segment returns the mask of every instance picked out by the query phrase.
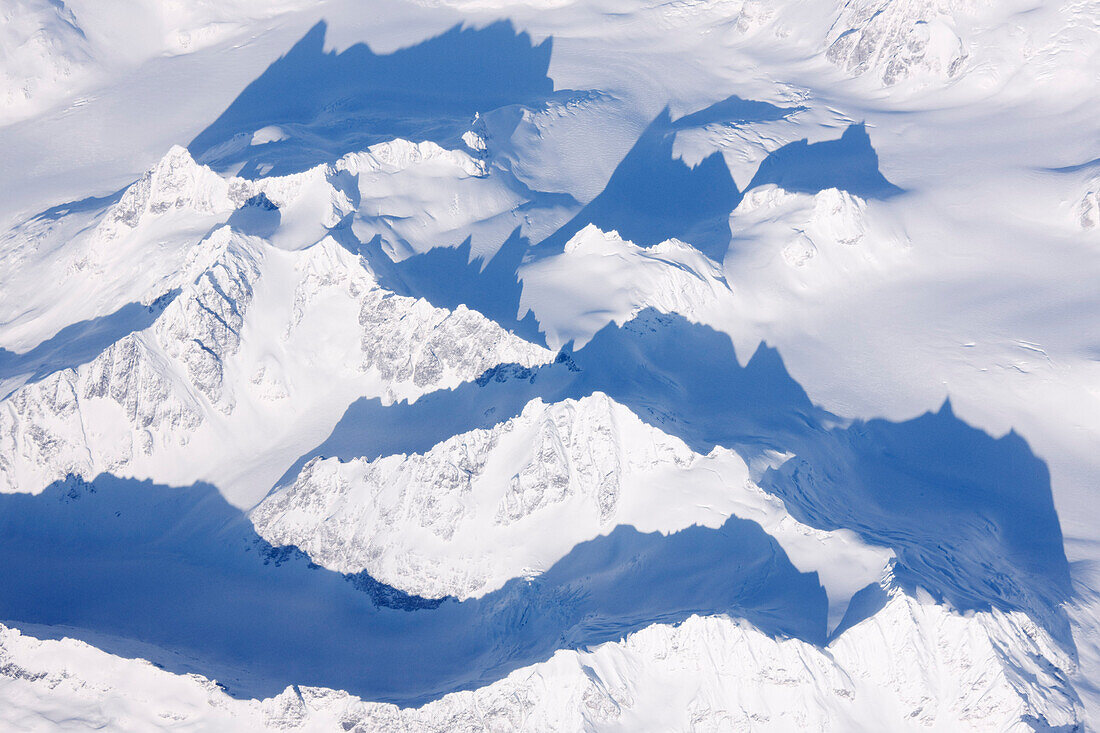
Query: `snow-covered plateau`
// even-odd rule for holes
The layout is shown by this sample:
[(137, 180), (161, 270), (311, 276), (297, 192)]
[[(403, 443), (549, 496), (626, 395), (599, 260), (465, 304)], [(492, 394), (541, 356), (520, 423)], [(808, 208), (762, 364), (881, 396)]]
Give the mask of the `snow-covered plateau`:
[(6, 730), (601, 731), (1100, 731), (1100, 3), (1095, 0), (229, 0), (0, 0), (0, 727)]

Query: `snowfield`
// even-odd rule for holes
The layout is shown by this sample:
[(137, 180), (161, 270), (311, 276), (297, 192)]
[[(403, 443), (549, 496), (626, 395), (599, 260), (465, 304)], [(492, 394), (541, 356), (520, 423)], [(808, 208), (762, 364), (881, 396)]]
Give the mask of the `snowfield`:
[(1100, 294), (1100, 1), (782, 0), (370, 0), (188, 2), (0, 0), (0, 727), (13, 730), (1080, 731), (1100, 729)]

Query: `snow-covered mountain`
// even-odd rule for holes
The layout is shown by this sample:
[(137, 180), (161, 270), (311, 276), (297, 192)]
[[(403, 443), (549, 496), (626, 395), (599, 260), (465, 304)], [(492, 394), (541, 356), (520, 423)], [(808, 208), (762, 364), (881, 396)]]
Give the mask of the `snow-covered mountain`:
[[(146, 328), (122, 333), (92, 361), (67, 364), (64, 348), (42, 363), (13, 363), (8, 385), (23, 384), (8, 393), (2, 418), (5, 447), (0, 469), (6, 491), (46, 485), (71, 473), (93, 476), (106, 470), (186, 484), (222, 469), (219, 485), (244, 484), (251, 493), (239, 500), (252, 503), (293, 459), (335, 423), (346, 404), (359, 395), (403, 400), (469, 380), (501, 362), (530, 366), (551, 360), (551, 353), (509, 335), (484, 317), (463, 307), (450, 311), (383, 289), (367, 263), (338, 244), (329, 231), (339, 223), (348, 198), (330, 183), (344, 168), (309, 171), (288, 179), (224, 180), (177, 147), (75, 237), (63, 242), (50, 264), (76, 295), (95, 291), (115, 258), (134, 259), (133, 278), (124, 277), (117, 301), (149, 302)], [(164, 254), (160, 262), (142, 262), (137, 251), (153, 237)], [(46, 314), (25, 319), (33, 328), (64, 304), (43, 303)], [(254, 234), (275, 218), (279, 235), (268, 240)], [(44, 250), (57, 230), (31, 245)], [(241, 459), (264, 465), (242, 473)], [(203, 237), (194, 226), (214, 227)]]
[(1094, 520), (1100, 461), (1100, 324), (1099, 2), (845, 2), (484, 0), (179, 3), (0, 0), (0, 542), (0, 724), (10, 729), (209, 730), (1091, 730), (1100, 715), (1100, 536)]
[[(369, 572), (372, 577), (408, 593), (426, 597), (454, 596), (463, 599), (497, 589), (512, 577), (540, 574), (581, 542), (591, 540), (621, 524), (646, 532), (671, 533), (692, 526), (718, 528), (732, 515), (756, 521), (774, 537), (800, 568), (816, 571), (830, 593), (845, 601), (881, 574), (890, 553), (865, 546), (849, 533), (819, 531), (793, 520), (778, 499), (768, 495), (750, 480), (748, 466), (733, 452), (718, 447), (705, 457), (694, 453), (683, 442), (652, 427), (601, 392), (548, 406), (536, 398), (516, 417), (487, 429), (454, 436), (423, 454), (390, 456), (367, 462), (312, 459), (290, 485), (278, 488), (250, 513), (257, 532), (274, 545), (296, 545), (316, 563), (343, 573)], [(836, 565), (846, 568), (841, 576), (832, 572)]]
[(678, 626), (655, 624), (624, 639), (583, 651), (559, 651), (545, 662), (518, 670), (479, 691), (457, 692), (415, 709), (369, 702), (342, 691), (297, 685), (265, 700), (235, 700), (204, 677), (171, 675), (142, 660), (121, 659), (74, 640), (41, 641), (12, 629), (2, 630), (6, 692), (16, 702), (2, 713), (9, 726), (35, 725), (45, 708), (17, 701), (49, 699), (49, 713), (104, 722), (126, 720), (134, 728), (185, 725), (206, 729), (333, 730), (607, 730), (663, 728), (698, 730), (908, 730), (984, 728), (1011, 731), (1074, 727), (1078, 704), (1063, 682), (1069, 660), (1023, 618), (983, 613), (969, 620), (897, 593), (877, 615), (847, 631), (824, 651), (796, 640), (776, 640), (730, 617), (693, 617)]

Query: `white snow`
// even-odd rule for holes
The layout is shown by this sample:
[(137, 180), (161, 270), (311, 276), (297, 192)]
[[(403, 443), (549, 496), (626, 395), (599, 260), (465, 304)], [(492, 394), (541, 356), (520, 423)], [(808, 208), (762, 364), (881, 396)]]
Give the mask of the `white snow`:
[[(1077, 595), (1065, 603), (1077, 656), (1021, 611), (956, 610), (883, 577), (887, 604), (824, 646), (767, 635), (738, 618), (692, 616), (678, 626), (659, 622), (593, 649), (572, 649), (413, 709), (358, 699), (348, 692), (301, 686), (262, 701), (233, 698), (201, 675), (175, 675), (133, 657), (187, 657), (187, 651), (144, 648), (134, 639), (101, 644), (135, 651), (117, 656), (60, 635), (94, 639), (94, 629), (61, 629), (8, 618), (0, 634), (0, 726), (16, 729), (454, 729), (1023, 730), (1094, 725), (1100, 710), (1096, 500), (1100, 434), (1100, 182), (1096, 146), (1100, 116), (1100, 1), (942, 0), (623, 2), (619, 0), (383, 0), (366, 12), (357, 0), (203, 2), (0, 0), (0, 491), (35, 494), (67, 474), (111, 473), (176, 486), (209, 481), (274, 544), (296, 544), (325, 568), (371, 575), (410, 594), (477, 598), (552, 567), (578, 545), (627, 525), (664, 535), (737, 517), (758, 522), (801, 572), (818, 572), (834, 628), (855, 592), (880, 578), (891, 554), (845, 530), (823, 531), (796, 520), (732, 449), (701, 454), (602, 393), (553, 403), (534, 398), (517, 416), (445, 437), (419, 452), (295, 463), (323, 443), (357, 399), (389, 406), (458, 388), (498, 364), (545, 365), (566, 342), (581, 350), (602, 329), (652, 308), (729, 335), (743, 362), (766, 340), (813, 402), (844, 418), (902, 420), (938, 407), (947, 396), (958, 417), (995, 437), (1014, 429), (1046, 465)], [(480, 110), (445, 139), (398, 135), (290, 175), (248, 179), (197, 164), (184, 146), (322, 17), (329, 56), (364, 41), (377, 56), (408, 48), (459, 24), (478, 29), (505, 17), (537, 43), (552, 37), (549, 99)], [(667, 104), (674, 120), (733, 95), (804, 110), (775, 122), (716, 122), (675, 132), (674, 154), (690, 167), (719, 152), (744, 197), (730, 213), (730, 250), (710, 258), (687, 241), (633, 242), (591, 223), (551, 257), (534, 248), (519, 268), (519, 314), (532, 314), (549, 348), (528, 342), (467, 306), (443, 308), (407, 295), (389, 270), (346, 247), (349, 232), (399, 261), (471, 239), (471, 257), (489, 258), (514, 229), (536, 243), (593, 198), (640, 134)], [(835, 186), (748, 185), (763, 160), (789, 143), (836, 141), (849, 124), (863, 122), (894, 197), (880, 198)], [(249, 128), (240, 143), (257, 154), (296, 142), (294, 123), (275, 118)], [(529, 205), (537, 193), (559, 196), (552, 205)]]
[(748, 624), (725, 617), (691, 617), (679, 626), (655, 624), (624, 639), (584, 651), (560, 651), (546, 662), (516, 670), (503, 679), (477, 691), (453, 693), (416, 709), (366, 702), (344, 692), (296, 685), (267, 700), (233, 700), (206, 677), (172, 675), (141, 659), (121, 659), (71, 639), (44, 642), (0, 626), (0, 692), (8, 703), (0, 712), (0, 722), (20, 728), (52, 727), (59, 723), (130, 730), (150, 729), (289, 730), (569, 730), (615, 731), (640, 729), (786, 731), (794, 728), (818, 731), (881, 730), (945, 731), (962, 730), (1021, 731), (1074, 724), (1079, 706), (1062, 677), (1074, 664), (1019, 614), (981, 613), (963, 617), (895, 592), (881, 612), (844, 633), (824, 651), (796, 640), (772, 640)]
[(673, 239), (645, 249), (625, 241), (615, 232), (603, 232), (593, 225), (588, 225), (573, 237), (559, 256), (536, 261), (521, 269), (523, 293), (520, 303), (521, 317), (528, 309), (533, 312), (552, 349), (571, 341), (580, 348), (598, 331), (611, 322), (621, 325), (647, 306), (666, 313), (678, 313), (696, 322), (706, 322), (706, 314), (730, 307), (732, 295), (718, 266), (688, 244)]
[[(184, 254), (181, 270), (170, 274), (183, 290), (148, 329), (122, 338), (94, 360), (17, 389), (4, 402), (10, 407), (0, 412), (2, 489), (37, 492), (71, 472), (93, 476), (104, 470), (183, 485), (201, 479), (213, 482), (244, 507), (256, 502), (295, 459), (326, 436), (350, 403), (360, 396), (378, 396), (388, 403), (466, 382), (499, 363), (531, 365), (551, 359), (551, 353), (516, 338), (478, 314), (461, 307), (452, 313), (381, 289), (364, 263), (328, 238), (304, 250), (287, 251), (221, 226)], [(196, 204), (189, 195), (169, 203), (169, 211)], [(162, 205), (144, 203), (140, 211), (153, 212)], [(283, 201), (276, 188), (271, 198)], [(293, 401), (278, 398), (293, 392)]]
[(389, 456), (375, 460), (313, 459), (293, 481), (268, 497), (250, 513), (258, 533), (274, 545), (296, 545), (322, 566), (348, 574), (367, 570), (374, 578), (412, 594), (428, 597), (477, 597), (501, 587), (509, 578), (542, 573), (577, 545), (621, 525), (667, 534), (695, 525), (718, 528), (732, 515), (757, 522), (778, 541), (800, 571), (819, 573), (838, 622), (853, 594), (878, 578), (892, 553), (865, 545), (850, 531), (821, 532), (792, 519), (781, 502), (753, 484), (746, 463), (735, 452), (718, 447), (705, 457), (692, 452), (683, 442), (643, 423), (627, 409), (598, 391), (589, 397), (550, 405), (534, 400), (518, 416), (492, 428), (454, 436), (423, 454)]

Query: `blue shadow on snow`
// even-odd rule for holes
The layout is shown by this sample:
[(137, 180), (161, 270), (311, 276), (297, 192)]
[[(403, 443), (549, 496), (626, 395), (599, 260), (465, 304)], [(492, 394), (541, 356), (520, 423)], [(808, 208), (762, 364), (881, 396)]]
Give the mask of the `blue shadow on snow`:
[(796, 519), (823, 530), (849, 528), (870, 544), (893, 548), (897, 557), (896, 575), (905, 585), (918, 585), (960, 609), (1025, 611), (1070, 649), (1073, 644), (1061, 605), (1073, 592), (1046, 466), (1016, 433), (997, 439), (960, 421), (948, 407), (900, 424), (883, 420), (847, 422), (813, 405), (799, 384), (789, 375), (778, 352), (762, 344), (744, 367), (740, 367), (728, 335), (649, 309), (620, 328), (609, 324), (582, 349), (562, 352), (555, 363), (533, 369), (508, 364), (492, 369), (476, 381), (423, 396), (415, 402), (383, 406), (377, 398), (352, 404), (327, 440), (300, 458), (279, 483), (291, 480), (308, 459), (318, 456), (349, 458), (421, 452), (456, 434), (493, 425), (516, 415), (535, 397), (550, 403), (602, 391), (660, 430), (680, 438), (699, 454), (720, 446), (736, 450), (750, 463), (768, 450), (793, 453), (795, 457), (763, 474), (760, 485), (783, 500)]
[(384, 586), (363, 573), (351, 577), (317, 567), (294, 549), (273, 548), (256, 535), (246, 516), (225, 503), (214, 486), (171, 488), (103, 474), (91, 483), (72, 478), (51, 485), (41, 495), (0, 494), (0, 616), (6, 623), (60, 626), (56, 634), (84, 639), (113, 654), (146, 657), (176, 674), (195, 672), (217, 679), (235, 697), (272, 696), (292, 683), (345, 689), (366, 699), (418, 705), (453, 691), (484, 686), (520, 667), (548, 659), (558, 649), (583, 647), (613, 640), (657, 622), (677, 623), (692, 614), (726, 613), (749, 620), (766, 633), (824, 643), (827, 598), (815, 575), (797, 572), (776, 542), (754, 522), (732, 518), (719, 529), (692, 527), (670, 535), (644, 534), (626, 526), (577, 547), (533, 581), (517, 579), (477, 600), (430, 602)]
[(713, 153), (693, 168), (673, 156), (675, 129), (667, 107), (648, 127), (617, 167), (603, 190), (568, 222), (538, 245), (539, 256), (558, 254), (571, 237), (590, 223), (605, 231), (616, 230), (623, 238), (643, 246), (649, 246), (674, 237), (690, 243), (713, 258), (724, 253), (729, 241), (728, 217), (742, 197), (720, 153)]
[[(19, 353), (0, 348), (0, 383), (15, 377), (26, 377), (18, 381), (20, 385), (41, 380), (53, 373), (78, 366), (93, 360), (111, 345), (129, 334), (149, 327), (178, 294), (177, 289), (160, 297), (148, 306), (132, 302), (109, 315), (76, 323), (64, 328), (52, 337), (27, 352)], [(10, 395), (0, 393), (0, 399)]]
[[(375, 54), (366, 44), (357, 43), (338, 53), (323, 51), (327, 24), (319, 22), (286, 54), (250, 83), (219, 117), (187, 145), (195, 159), (223, 171), (243, 165), (239, 176), (290, 174), (397, 137), (456, 144), (477, 113), (509, 105), (538, 101), (554, 93), (553, 82), (547, 75), (553, 40), (534, 45), (527, 33), (517, 32), (509, 21), (500, 21), (479, 29), (457, 26), (438, 36), (388, 54)], [(282, 138), (252, 146), (252, 136), (258, 130), (273, 125), (280, 128)]]
[(516, 274), (528, 250), (528, 241), (517, 228), (488, 260), (471, 256), (471, 242), (469, 237), (457, 248), (437, 248), (392, 264), (377, 243), (367, 243), (361, 251), (372, 264), (382, 262), (381, 270), (390, 269), (395, 273), (404, 294), (424, 298), (435, 306), (452, 310), (462, 305), (477, 311), (511, 332), (533, 343), (545, 343), (533, 313), (528, 312), (522, 320), (517, 318), (522, 287)]
[(890, 182), (880, 173), (878, 157), (863, 124), (853, 124), (846, 128), (840, 139), (810, 144), (806, 139), (790, 143), (772, 152), (762, 163), (748, 187), (752, 188), (765, 184), (775, 184), (787, 191), (813, 194), (829, 188), (837, 188), (866, 199), (886, 199), (904, 191)]

